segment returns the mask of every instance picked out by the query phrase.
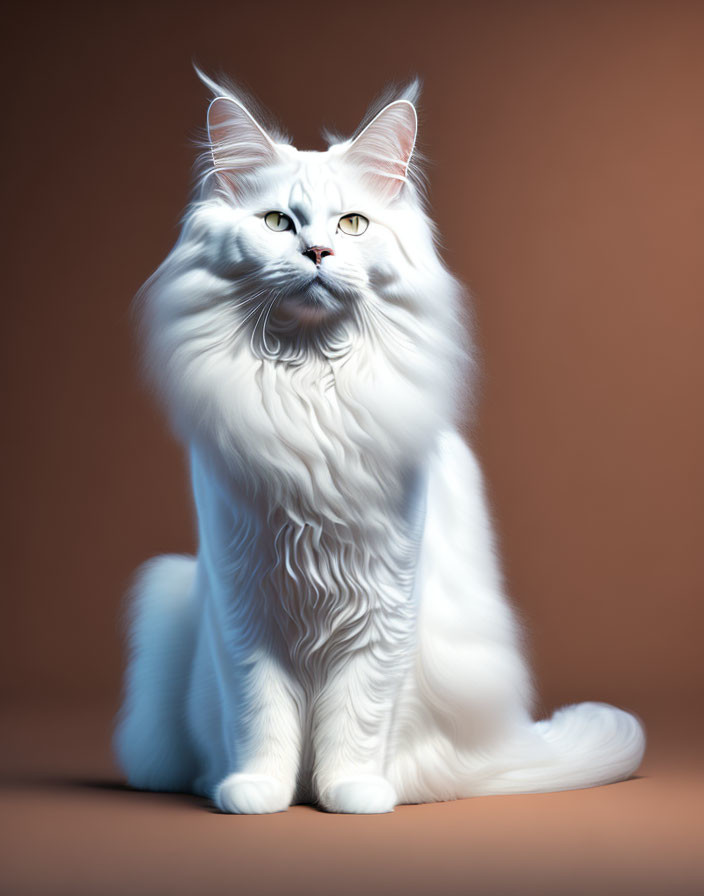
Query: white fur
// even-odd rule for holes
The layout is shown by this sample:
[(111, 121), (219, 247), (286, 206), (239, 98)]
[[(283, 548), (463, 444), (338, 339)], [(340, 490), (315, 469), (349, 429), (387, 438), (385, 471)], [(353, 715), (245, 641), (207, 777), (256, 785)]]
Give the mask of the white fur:
[[(531, 687), (513, 614), (503, 593), (477, 461), (454, 430), (467, 364), (459, 315), (461, 289), (439, 260), (412, 167), (416, 120), (412, 89), (381, 109), (355, 140), (335, 143), (324, 153), (300, 152), (261, 127), (238, 96), (215, 86), (203, 179), (174, 250), (144, 288), (142, 307), (149, 368), (190, 455), (199, 530), (198, 558), (166, 557), (150, 562), (137, 580), (131, 628), (132, 653), (115, 749), (131, 784), (140, 788), (191, 791), (213, 797), (223, 812), (270, 813), (306, 799), (335, 812), (387, 812), (400, 802), (421, 802), (482, 794), (553, 790), (594, 785), (627, 777), (638, 767), (644, 748), (643, 732), (635, 717), (601, 704), (563, 708), (548, 722), (531, 721)], [(372, 222), (361, 237), (337, 231), (340, 215), (361, 212)], [(272, 232), (262, 218), (273, 209), (292, 216), (297, 231)], [(315, 244), (335, 249), (317, 268), (302, 252)]]

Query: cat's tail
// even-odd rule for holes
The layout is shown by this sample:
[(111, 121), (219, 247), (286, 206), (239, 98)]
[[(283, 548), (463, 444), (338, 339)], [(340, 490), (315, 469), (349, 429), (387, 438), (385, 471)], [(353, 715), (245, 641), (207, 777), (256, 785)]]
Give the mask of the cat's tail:
[(533, 723), (526, 737), (519, 737), (498, 762), (476, 781), (473, 789), (476, 794), (500, 794), (546, 792), (591, 787), (623, 780), (631, 776), (640, 765), (645, 750), (645, 734), (642, 724), (634, 715), (603, 703), (588, 702), (559, 708), (550, 719)]
[(197, 611), (194, 593), (196, 559), (190, 556), (166, 555), (147, 561), (138, 572), (131, 594), (129, 624), (129, 661), (126, 674), (125, 695), (113, 741), (114, 750), (130, 784), (141, 789), (160, 790), (182, 790), (189, 786), (193, 762), (186, 732), (184, 702), (192, 661), (195, 640)]

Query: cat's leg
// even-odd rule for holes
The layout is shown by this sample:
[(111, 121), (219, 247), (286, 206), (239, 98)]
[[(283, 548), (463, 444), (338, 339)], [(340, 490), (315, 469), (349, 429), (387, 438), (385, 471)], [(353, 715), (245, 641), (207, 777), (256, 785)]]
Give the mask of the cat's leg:
[(530, 710), (532, 695), (531, 677), (523, 655), (519, 626), (512, 607), (506, 595), (497, 557), (493, 527), (485, 496), (482, 473), (474, 453), (455, 432), (445, 432), (439, 440), (437, 452), (429, 471), (427, 508), (419, 583), (418, 661), (421, 665), (423, 685), (434, 695), (434, 707), (443, 707), (453, 715), (455, 736), (465, 743), (481, 741), (484, 734), (504, 730), (517, 720), (523, 722)]
[(204, 619), (192, 688), (195, 694), (210, 694), (211, 711), (200, 713), (196, 700), (192, 708), (192, 727), (208, 762), (201, 784), (222, 811), (243, 814), (285, 811), (292, 801), (296, 787), (301, 750), (302, 713), (298, 687), (291, 675), (280, 633), (265, 598), (261, 572), (272, 565), (264, 510), (258, 509), (246, 494), (238, 490), (238, 482), (221, 478), (217, 465), (194, 445), (192, 453), (192, 475), (199, 521), (204, 584), (206, 591)]
[(294, 687), (281, 664), (265, 648), (251, 653), (247, 661), (233, 670), (238, 682), (231, 681), (225, 699), (225, 732), (229, 771), (215, 788), (214, 801), (223, 812), (239, 814), (259, 814), (283, 811), (292, 803), (296, 787), (301, 751), (301, 711)]
[(429, 468), (427, 507), (418, 581), (419, 611), (414, 665), (401, 697), (388, 773), (403, 802), (421, 802), (472, 795), (477, 781), (493, 763), (503, 762), (504, 745), (511, 744), (529, 727), (532, 692), (530, 675), (524, 659), (518, 625), (504, 592), (478, 459), (456, 432), (445, 432), (440, 438)]
[[(405, 671), (404, 648), (395, 652), (396, 662), (391, 661), (388, 645), (371, 645), (349, 656), (331, 676), (315, 704), (313, 722), (313, 742), (315, 757), (314, 783), (320, 804), (329, 811), (362, 814), (391, 812), (397, 802), (396, 793), (384, 773), (390, 725), (396, 696)], [(378, 658), (385, 654), (383, 662)]]

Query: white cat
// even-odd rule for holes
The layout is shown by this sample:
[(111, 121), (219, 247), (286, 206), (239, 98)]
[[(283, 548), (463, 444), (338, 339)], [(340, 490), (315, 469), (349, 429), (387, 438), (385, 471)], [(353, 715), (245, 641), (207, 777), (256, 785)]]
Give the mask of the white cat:
[(626, 778), (638, 767), (644, 750), (644, 733), (634, 716), (600, 703), (564, 707), (548, 721), (532, 722), (530, 682), (515, 621), (502, 589), (478, 465), (454, 427), (467, 373), (467, 337), (460, 320), (461, 289), (439, 259), (412, 163), (416, 135), (415, 84), (380, 106), (354, 139), (333, 143), (326, 152), (298, 152), (235, 92), (205, 79), (215, 95), (208, 112), (208, 142), (200, 185), (174, 249), (142, 290), (147, 362), (178, 434), (189, 449), (199, 533), (198, 557), (166, 556), (147, 562), (135, 585), (126, 696), (116, 737), (116, 750), (130, 784), (143, 789), (189, 791), (213, 797), (222, 812), (272, 813), (309, 800), (332, 812), (386, 813), (399, 803), (586, 787)]

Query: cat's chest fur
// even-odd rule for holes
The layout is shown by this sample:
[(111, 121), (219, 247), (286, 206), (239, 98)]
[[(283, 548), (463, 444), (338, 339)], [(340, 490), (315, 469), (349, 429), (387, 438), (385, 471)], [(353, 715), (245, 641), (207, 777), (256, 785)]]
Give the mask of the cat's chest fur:
[(381, 526), (388, 528), (389, 516), (402, 511), (409, 467), (414, 466), (414, 449), (425, 440), (420, 428), (412, 445), (405, 434), (397, 432), (398, 404), (404, 409), (413, 399), (388, 378), (383, 367), (376, 361), (365, 369), (359, 358), (328, 359), (324, 357), (289, 363), (261, 360), (250, 365), (240, 384), (239, 396), (247, 396), (235, 410), (246, 425), (243, 430), (249, 437), (238, 445), (242, 470), (252, 472), (272, 510), (280, 511), (294, 524), (317, 526), (335, 525), (358, 533)]
[(282, 631), (296, 663), (310, 668), (333, 661), (352, 646), (373, 641), (379, 625), (397, 624), (401, 638), (409, 617), (417, 552), (418, 476), (401, 449), (388, 434), (383, 412), (372, 414), (349, 386), (345, 370), (324, 359), (310, 362), (298, 366), (263, 362), (250, 367), (247, 385), (249, 399), (237, 413), (249, 413), (248, 432), (260, 435), (238, 446), (239, 469), (234, 486), (236, 514), (246, 521), (239, 507), (255, 507), (256, 528), (245, 521), (239, 524), (242, 532), (258, 532), (259, 550), (251, 553), (269, 558), (252, 576), (252, 584), (266, 602), (266, 616)]

